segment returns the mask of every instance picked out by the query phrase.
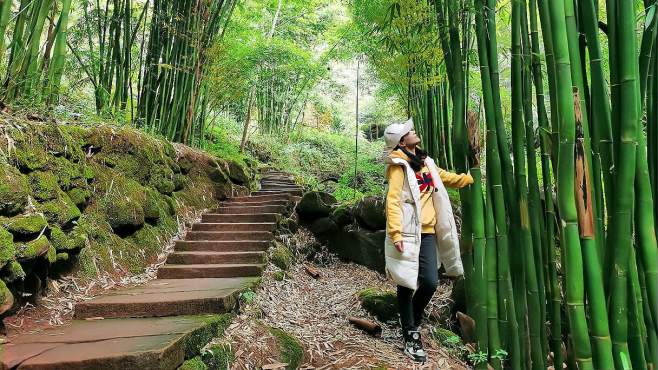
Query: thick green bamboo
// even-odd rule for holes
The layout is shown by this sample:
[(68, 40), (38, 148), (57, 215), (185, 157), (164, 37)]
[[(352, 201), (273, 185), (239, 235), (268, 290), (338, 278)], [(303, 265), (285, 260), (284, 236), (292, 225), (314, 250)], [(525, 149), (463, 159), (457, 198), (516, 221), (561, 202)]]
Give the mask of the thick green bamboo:
[[(630, 2), (617, 0), (615, 16), (612, 23), (616, 23), (617, 79), (612, 79), (613, 86), (618, 83), (619, 102), (613, 100), (612, 106), (614, 127), (613, 132), (618, 132), (614, 140), (618, 140), (615, 163), (621, 164), (616, 168), (616, 182), (615, 189), (632, 189), (635, 181), (635, 177), (640, 116), (639, 87), (635, 40), (635, 6)], [(628, 342), (628, 314), (627, 293), (628, 266), (632, 241), (632, 217), (633, 195), (631, 191), (616, 191), (613, 203), (613, 212), (608, 241), (608, 251), (612, 251), (614, 267), (611, 274), (609, 311), (615, 363), (616, 368), (622, 368), (629, 353)]]
[(629, 348), (631, 363), (634, 369), (647, 369), (646, 349), (648, 349), (646, 340), (647, 338), (646, 327), (644, 322), (643, 303), (643, 298), (641, 293), (637, 266), (639, 262), (636, 259), (635, 250), (631, 248), (629, 263), (629, 273), (627, 293), (628, 301), (629, 341)]
[(574, 158), (575, 140), (575, 124), (574, 95), (572, 89), (571, 71), (564, 6), (562, 1), (549, 1), (551, 26), (556, 66), (556, 78), (559, 137), (558, 169), (557, 176), (558, 202), (561, 221), (562, 237), (561, 241), (563, 253), (565, 276), (567, 312), (574, 355), (580, 369), (593, 369), (592, 354), (584, 303), (583, 263), (579, 235), (574, 189), (575, 162)]
[[(503, 174), (501, 170), (496, 129), (496, 112), (495, 101), (493, 92), (494, 88), (489, 71), (490, 41), (486, 39), (487, 24), (483, 16), (485, 7), (485, 0), (475, 0), (475, 21), (481, 77), (486, 127), (487, 179), (488, 187), (487, 196), (490, 200), (487, 205), (493, 215), (495, 235), (495, 244), (497, 248), (497, 286), (498, 308), (497, 312), (499, 332), (506, 351), (510, 354), (509, 364), (514, 370), (522, 370), (520, 337), (513, 296), (509, 259), (509, 247), (506, 208), (503, 187)], [(493, 358), (492, 363), (497, 364), (497, 360)], [(490, 351), (498, 350), (495, 346)], [(488, 276), (489, 282), (492, 276)], [(490, 356), (496, 355), (490, 352)]]
[[(482, 187), (482, 179), (479, 160), (479, 130), (473, 132), (475, 137), (469, 138), (476, 144), (471, 146), (471, 156), (472, 156), (470, 173), (474, 180), (474, 184), (471, 187), (471, 220), (473, 236), (473, 269), (472, 278), (473, 282), (472, 287), (475, 289), (471, 296), (473, 300), (472, 305), (472, 310), (476, 324), (477, 351), (484, 354), (489, 353), (487, 295), (486, 261), (485, 258), (486, 249), (485, 228), (485, 208)], [(487, 361), (483, 361), (475, 364), (475, 369), (487, 369)], [(473, 124), (478, 125), (477, 119), (472, 119), (477, 122), (469, 122), (469, 125)]]
[(500, 333), (498, 311), (498, 298), (497, 259), (496, 228), (493, 211), (493, 205), (492, 190), (487, 188), (485, 211), (486, 215), (485, 222), (486, 246), (485, 260), (486, 264), (487, 294), (487, 316), (488, 346), (489, 362), (495, 370), (502, 370), (503, 366), (500, 358), (496, 357), (497, 352), (503, 349), (500, 337)]
[[(526, 323), (530, 342), (528, 347), (530, 364), (525, 364), (533, 369), (545, 369), (543, 353), (541, 343), (541, 324), (540, 320), (541, 312), (537, 281), (536, 262), (534, 256), (534, 246), (530, 228), (530, 216), (528, 208), (528, 191), (526, 173), (525, 141), (526, 137), (524, 115), (524, 98), (523, 89), (524, 85), (522, 51), (521, 47), (522, 9), (525, 5), (521, 0), (512, 0), (512, 7), (512, 138), (515, 180), (520, 219), (519, 227), (521, 244), (512, 254), (520, 254), (525, 267), (517, 269), (517, 273), (526, 273), (521, 279), (525, 280), (526, 290), (515, 289), (515, 297), (526, 294), (527, 310), (522, 316)], [(517, 299), (517, 303), (522, 300)]]
[(649, 175), (646, 142), (645, 135), (641, 132), (638, 136), (637, 156), (634, 188), (635, 192), (635, 235), (638, 252), (637, 260), (642, 264), (643, 270), (645, 276), (648, 305), (650, 310), (649, 314), (653, 320), (647, 324), (653, 324), (653, 328), (658, 333), (658, 244), (656, 240), (656, 236), (655, 221), (653, 211), (656, 207), (652, 193)]

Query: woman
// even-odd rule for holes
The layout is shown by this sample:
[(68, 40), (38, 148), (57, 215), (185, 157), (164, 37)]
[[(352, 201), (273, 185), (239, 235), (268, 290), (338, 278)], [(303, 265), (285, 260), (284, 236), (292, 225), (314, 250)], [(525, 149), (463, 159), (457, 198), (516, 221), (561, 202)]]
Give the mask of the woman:
[(404, 342), (404, 352), (413, 359), (420, 362), (426, 361), (427, 357), (422, 345), (419, 328), (425, 308), (435, 292), (438, 282), (438, 269), (443, 264), (446, 276), (457, 277), (463, 275), (463, 267), (460, 255), (458, 238), (450, 201), (445, 187), (462, 188), (473, 183), (472, 176), (465, 174), (456, 175), (439, 169), (431, 158), (418, 146), (421, 141), (413, 130), (413, 120), (400, 124), (389, 125), (385, 132), (385, 142), (390, 153), (387, 158), (386, 176), (388, 183), (386, 206), (387, 229), (385, 255), (387, 272), (397, 284), (397, 297)]

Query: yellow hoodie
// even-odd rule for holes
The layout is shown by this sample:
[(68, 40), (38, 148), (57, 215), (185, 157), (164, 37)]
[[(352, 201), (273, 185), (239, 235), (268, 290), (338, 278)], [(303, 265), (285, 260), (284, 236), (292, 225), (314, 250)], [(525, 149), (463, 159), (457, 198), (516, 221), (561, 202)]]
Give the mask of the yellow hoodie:
[[(389, 235), (392, 241), (395, 242), (402, 240), (402, 211), (400, 207), (400, 198), (405, 179), (405, 170), (402, 166), (392, 165), (388, 167), (386, 175), (389, 186), (386, 202), (386, 216)], [(435, 190), (432, 178), (428, 168), (424, 164), (420, 171), (416, 173), (416, 178), (418, 182), (420, 190), (421, 218), (422, 233), (434, 233), (434, 228), (436, 224), (436, 213), (432, 199), (432, 194)], [(467, 174), (455, 174), (438, 168), (440, 179), (445, 186), (453, 188), (462, 188), (473, 183), (473, 178)], [(395, 150), (390, 155), (391, 158), (399, 158), (408, 161), (409, 157), (400, 150)]]

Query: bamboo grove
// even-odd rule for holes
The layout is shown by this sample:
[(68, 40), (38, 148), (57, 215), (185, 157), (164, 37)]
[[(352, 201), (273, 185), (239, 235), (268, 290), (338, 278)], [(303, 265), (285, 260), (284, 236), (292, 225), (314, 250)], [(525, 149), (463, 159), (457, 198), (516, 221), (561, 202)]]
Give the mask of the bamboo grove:
[(92, 87), (97, 113), (113, 116), (175, 141), (198, 145), (203, 138), (207, 106), (205, 78), (208, 58), (207, 51), (223, 32), (238, 0), (187, 0), (183, 1), (161, 0), (107, 0), (103, 1), (41, 0), (1, 0), (0, 6), (0, 63), (6, 65), (6, 72), (0, 90), (4, 102), (26, 106), (38, 105), (42, 102), (51, 107), (68, 97), (62, 95), (61, 87), (65, 66), (73, 59), (76, 65), (68, 67), (67, 84), (74, 85), (89, 82)]
[[(397, 82), (426, 147), (444, 165), (459, 172), (470, 172), (476, 183), (460, 192), (462, 213), (461, 240), (465, 269), (467, 312), (476, 322), (476, 350), (469, 358), (476, 368), (544, 369), (548, 367), (576, 369), (658, 369), (658, 248), (656, 242), (658, 208), (654, 200), (658, 195), (658, 58), (656, 2), (619, 0), (513, 0), (507, 3), (490, 0), (398, 0), (389, 5), (386, 13), (370, 19), (369, 35), (376, 35), (382, 49), (405, 56), (405, 47), (418, 41), (419, 27), (407, 31), (401, 24), (409, 24), (407, 12), (422, 3), (432, 11), (432, 17), (416, 16), (441, 48), (439, 62), (405, 62), (402, 74), (408, 77)], [(498, 44), (502, 17), (511, 40), (508, 50)], [(382, 61), (380, 54), (369, 52), (371, 58)]]

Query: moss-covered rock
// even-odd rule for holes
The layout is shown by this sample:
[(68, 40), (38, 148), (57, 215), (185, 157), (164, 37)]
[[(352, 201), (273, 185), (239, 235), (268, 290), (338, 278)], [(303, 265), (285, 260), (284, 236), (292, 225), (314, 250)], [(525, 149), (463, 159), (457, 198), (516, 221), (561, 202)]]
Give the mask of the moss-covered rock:
[(163, 194), (170, 195), (173, 193), (176, 187), (174, 183), (174, 176), (172, 171), (168, 168), (159, 168), (156, 172), (152, 174), (148, 184)]
[(48, 253), (51, 245), (48, 239), (44, 234), (38, 238), (34, 240), (28, 242), (22, 243), (16, 243), (15, 247), (16, 249), (16, 257), (20, 260), (31, 260), (44, 255)]
[(57, 260), (57, 252), (55, 248), (51, 245), (50, 245), (46, 253), (46, 258), (48, 261), (48, 262), (52, 264), (56, 262)]
[(32, 190), (32, 196), (39, 201), (49, 201), (57, 198), (59, 194), (60, 190), (57, 178), (52, 172), (39, 172), (32, 172), (29, 177)]
[(55, 248), (58, 252), (63, 251), (69, 251), (82, 249), (85, 245), (87, 240), (87, 235), (82, 231), (80, 227), (77, 227), (68, 233), (65, 232), (60, 228), (56, 226), (51, 229), (50, 238), (51, 243)]
[(81, 214), (80, 210), (77, 207), (65, 193), (61, 193), (59, 198), (44, 203), (37, 206), (37, 209), (43, 213), (50, 225), (51, 224), (58, 225), (65, 228), (73, 224), (73, 222), (80, 218)]
[(182, 190), (186, 187), (188, 180), (186, 176), (179, 174), (173, 174), (174, 191), (178, 191)]
[(74, 204), (80, 209), (85, 209), (88, 204), (92, 196), (92, 192), (88, 189), (84, 188), (72, 188), (66, 193)]
[(20, 263), (16, 261), (11, 261), (6, 268), (6, 277), (3, 279), (9, 283), (11, 283), (24, 279), (26, 275)]
[(55, 167), (54, 171), (57, 177), (58, 183), (61, 189), (65, 190), (69, 190), (77, 186), (85, 185), (85, 181), (83, 171), (83, 167), (79, 164), (71, 162), (65, 158), (61, 157), (55, 159)]
[(0, 268), (1, 268), (14, 258), (15, 252), (15, 247), (13, 241), (13, 235), (6, 230), (0, 226)]
[(34, 147), (24, 142), (20, 141), (16, 149), (13, 154), (18, 167), (24, 172), (29, 172), (46, 169), (49, 161), (49, 157), (43, 148)]
[(354, 217), (353, 210), (351, 206), (346, 204), (344, 204), (335, 208), (332, 212), (331, 217), (334, 222), (341, 228), (354, 222)]
[(222, 336), (224, 332), (234, 317), (232, 314), (223, 314), (221, 315), (211, 315), (197, 316), (195, 319), (199, 320), (205, 323), (205, 324), (190, 334), (185, 340), (184, 346), (186, 358), (191, 358), (197, 355), (204, 346), (213, 338)]
[(333, 195), (323, 192), (307, 192), (302, 198), (298, 204), (296, 210), (297, 212), (304, 221), (310, 222), (319, 218), (330, 216), (332, 209), (332, 205), (338, 203), (336, 199)]
[(304, 357), (304, 350), (300, 342), (294, 337), (288, 333), (278, 328), (272, 328), (269, 329), (271, 334), (276, 338), (281, 355), (280, 361), (289, 364), (285, 369), (293, 370), (298, 368)]
[(195, 357), (185, 361), (177, 370), (207, 370), (208, 368), (199, 355)]
[(0, 216), (13, 216), (20, 213), (27, 204), (29, 187), (26, 177), (13, 167), (5, 164), (0, 164)]
[(249, 185), (250, 179), (251, 181), (251, 176), (246, 166), (241, 164), (236, 161), (232, 160), (226, 160), (225, 165), (226, 171), (230, 179), (234, 182), (240, 185)]
[(366, 197), (359, 202), (354, 211), (356, 219), (361, 226), (367, 229), (375, 231), (385, 229), (386, 225), (385, 206), (383, 197), (376, 197)]
[(149, 188), (146, 188), (145, 193), (145, 200), (143, 208), (145, 220), (155, 224), (160, 219), (163, 208), (167, 208), (169, 207), (166, 202), (159, 193)]
[(231, 368), (231, 365), (235, 358), (234, 352), (230, 344), (226, 343), (222, 343), (213, 345), (209, 348), (204, 351), (202, 357), (203, 363), (206, 365), (208, 369), (219, 370), (227, 370)]
[(60, 252), (62, 253), (56, 253), (56, 260), (57, 262), (61, 262), (68, 261), (69, 259), (69, 254), (65, 252)]
[(32, 215), (27, 215), (19, 216), (9, 219), (6, 225), (7, 230), (16, 236), (27, 237), (32, 235), (41, 233), (48, 225), (46, 220), (43, 215), (37, 214)]
[(9, 310), (10, 310), (14, 303), (14, 299), (13, 295), (4, 282), (0, 279), (0, 316)]
[(107, 217), (107, 219), (114, 232), (120, 235), (128, 235), (135, 231), (144, 225), (145, 219), (144, 210), (140, 204), (128, 198), (117, 197), (112, 200), (107, 200), (103, 202), (102, 206)]
[(282, 270), (286, 271), (291, 267), (294, 262), (294, 256), (290, 248), (283, 244), (278, 242), (276, 242), (270, 256), (270, 259), (273, 264)]
[(371, 288), (366, 288), (358, 293), (363, 308), (379, 320), (383, 322), (393, 321), (397, 319), (398, 311), (396, 293), (389, 291), (383, 291)]

